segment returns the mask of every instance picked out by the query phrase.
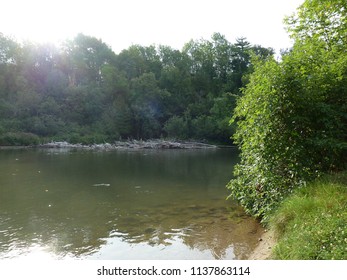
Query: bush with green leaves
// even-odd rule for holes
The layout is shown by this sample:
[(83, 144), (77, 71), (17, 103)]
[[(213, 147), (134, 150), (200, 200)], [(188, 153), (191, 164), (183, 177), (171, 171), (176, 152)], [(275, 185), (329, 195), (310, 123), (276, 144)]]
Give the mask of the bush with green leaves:
[[(327, 41), (319, 35), (297, 39), (293, 49), (282, 57), (282, 61), (279, 62), (272, 58), (265, 61), (254, 58), (253, 62), (255, 70), (250, 76), (250, 80), (237, 104), (232, 121), (237, 123), (238, 127), (234, 137), (241, 150), (241, 160), (235, 169), (235, 177), (228, 185), (232, 197), (237, 199), (243, 205), (247, 212), (261, 218), (266, 222), (270, 213), (274, 210), (283, 199), (295, 189), (325, 172), (344, 168), (346, 152), (347, 131), (347, 54), (341, 47), (342, 41)], [(334, 33), (335, 26), (330, 26), (327, 31)]]
[(35, 145), (39, 144), (39, 137), (36, 135), (32, 133), (18, 132), (9, 132), (2, 135), (0, 135), (0, 146), (26, 146)]
[(164, 127), (164, 129), (167, 134), (169, 138), (185, 139), (190, 136), (189, 135), (189, 126), (188, 122), (186, 118), (177, 116), (172, 116), (166, 123)]

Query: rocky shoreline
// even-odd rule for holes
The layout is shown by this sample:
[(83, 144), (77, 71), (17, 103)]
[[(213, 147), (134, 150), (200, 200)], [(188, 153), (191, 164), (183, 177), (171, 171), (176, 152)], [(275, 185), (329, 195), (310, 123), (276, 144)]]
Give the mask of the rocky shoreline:
[(108, 143), (98, 144), (85, 145), (81, 144), (72, 144), (64, 141), (62, 142), (51, 142), (39, 145), (36, 147), (43, 148), (58, 148), (79, 149), (102, 150), (106, 150), (129, 149), (214, 149), (219, 147), (217, 146), (198, 142), (180, 141), (154, 140), (149, 140), (145, 141), (139, 140), (131, 140), (127, 141), (116, 141), (112, 144)]

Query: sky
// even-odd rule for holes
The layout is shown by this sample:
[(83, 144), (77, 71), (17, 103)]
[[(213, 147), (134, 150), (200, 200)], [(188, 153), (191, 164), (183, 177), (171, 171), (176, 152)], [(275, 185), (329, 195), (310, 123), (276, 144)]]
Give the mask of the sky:
[(225, 36), (233, 44), (238, 37), (246, 37), (250, 43), (273, 48), (277, 51), (290, 47), (292, 43), (284, 28), (283, 19), (286, 15), (291, 15), (304, 0), (1, 0), (0, 32), (19, 41), (27, 40), (40, 43), (50, 43), (58, 44), (68, 39), (72, 39), (79, 33), (95, 37), (101, 40), (108, 45), (117, 53), (133, 44), (139, 44), (145, 46), (153, 44), (158, 45), (167, 45), (180, 50), (189, 40), (210, 39), (213, 32), (218, 32)]

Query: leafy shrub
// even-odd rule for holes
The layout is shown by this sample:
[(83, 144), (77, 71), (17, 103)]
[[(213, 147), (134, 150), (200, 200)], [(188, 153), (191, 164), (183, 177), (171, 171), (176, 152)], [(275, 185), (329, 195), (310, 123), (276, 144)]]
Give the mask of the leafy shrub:
[(5, 146), (24, 146), (35, 145), (39, 144), (40, 140), (38, 136), (34, 134), (30, 133), (18, 132), (9, 132), (0, 136), (0, 145)]
[(340, 53), (326, 52), (324, 45), (321, 41), (312, 39), (306, 42), (297, 44), (291, 52), (283, 57), (281, 63), (271, 59), (265, 62), (261, 61), (255, 61), (255, 72), (251, 75), (249, 84), (243, 92), (243, 96), (238, 101), (233, 119), (238, 125), (234, 138), (241, 148), (241, 162), (236, 166), (235, 171), (236, 178), (231, 181), (228, 186), (233, 197), (239, 200), (248, 213), (266, 220), (268, 216), (289, 193), (325, 172), (344, 168), (345, 160), (344, 156), (347, 131), (347, 118), (346, 109), (347, 99), (346, 78), (347, 68), (346, 64), (347, 56)]
[(107, 136), (100, 134), (98, 134), (94, 133), (96, 134), (85, 135), (81, 137), (79, 143), (86, 145), (91, 144), (96, 144), (105, 143), (107, 140), (108, 139)]
[[(299, 7), (297, 14), (287, 19), (288, 27), (292, 37), (296, 40), (293, 49), (283, 56), (281, 63), (271, 59), (253, 61), (255, 72), (250, 75), (249, 83), (243, 91), (243, 96), (238, 100), (232, 121), (238, 125), (234, 138), (241, 150), (241, 162), (235, 168), (235, 177), (228, 185), (232, 197), (236, 198), (243, 205), (247, 212), (261, 218), (266, 222), (270, 214), (288, 194), (292, 193), (294, 189), (301, 187), (321, 174), (333, 170), (340, 170), (346, 167), (347, 141), (347, 56), (345, 51), (346, 41), (346, 26), (342, 19), (346, 18), (347, 7), (344, 1), (307, 1)], [(333, 17), (335, 21), (326, 20)]]
[(182, 139), (186, 139), (189, 134), (189, 129), (187, 120), (182, 117), (174, 116), (173, 117), (169, 119), (166, 123), (164, 127), (164, 131), (167, 133), (169, 138), (175, 138)]

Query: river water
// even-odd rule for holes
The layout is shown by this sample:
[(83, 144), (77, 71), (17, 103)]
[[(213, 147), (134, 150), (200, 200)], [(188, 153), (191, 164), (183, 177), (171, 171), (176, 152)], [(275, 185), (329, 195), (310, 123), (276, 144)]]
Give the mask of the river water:
[(0, 259), (102, 259), (106, 260), (121, 259), (246, 259), (255, 246), (263, 230), (253, 218), (248, 217), (236, 203), (226, 199), (228, 193), (225, 186), (231, 176), (233, 166), (237, 161), (237, 151), (233, 149), (183, 150), (134, 150), (105, 152), (62, 149), (12, 149), (0, 151)]

